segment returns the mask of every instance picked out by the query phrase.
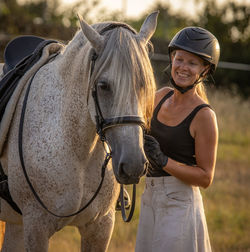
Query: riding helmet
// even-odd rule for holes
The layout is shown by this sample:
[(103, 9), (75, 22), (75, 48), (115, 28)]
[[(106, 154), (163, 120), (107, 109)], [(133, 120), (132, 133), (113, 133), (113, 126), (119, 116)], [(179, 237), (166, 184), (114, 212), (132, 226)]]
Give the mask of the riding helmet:
[(168, 46), (169, 50), (169, 56), (171, 61), (171, 52), (175, 50), (181, 49), (195, 54), (200, 57), (211, 65), (210, 70), (211, 75), (215, 70), (218, 64), (220, 53), (220, 48), (219, 43), (215, 36), (204, 28), (196, 27), (186, 27), (178, 32), (173, 38)]

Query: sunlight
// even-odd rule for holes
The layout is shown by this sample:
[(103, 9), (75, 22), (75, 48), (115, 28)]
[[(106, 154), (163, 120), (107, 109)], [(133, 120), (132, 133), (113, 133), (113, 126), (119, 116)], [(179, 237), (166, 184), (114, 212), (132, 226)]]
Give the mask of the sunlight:
[[(119, 11), (123, 12), (124, 16), (129, 17), (137, 17), (143, 14), (147, 13), (147, 10), (152, 9), (151, 7), (158, 2), (159, 3), (168, 4), (174, 12), (183, 12), (186, 14), (193, 16), (197, 13), (197, 10), (203, 6), (197, 2), (199, 1), (193, 0), (177, 0), (173, 1), (169, 0), (115, 0), (117, 1), (111, 0), (100, 0), (101, 6), (108, 9), (110, 12), (115, 11)], [(240, 3), (250, 3), (250, 0), (234, 0), (235, 2)], [(66, 4), (68, 4), (76, 2), (76, 0), (61, 0)], [(217, 0), (218, 4), (220, 5), (226, 2), (228, 0)]]

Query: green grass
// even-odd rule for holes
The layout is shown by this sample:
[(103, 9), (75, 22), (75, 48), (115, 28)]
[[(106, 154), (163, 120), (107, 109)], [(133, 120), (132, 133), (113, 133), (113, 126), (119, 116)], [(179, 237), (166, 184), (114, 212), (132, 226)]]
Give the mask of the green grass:
[[(228, 94), (216, 91), (218, 92), (210, 92), (210, 101), (216, 112), (218, 121), (220, 135), (217, 162), (215, 176), (213, 184), (207, 189), (202, 191), (209, 232), (212, 246), (214, 252), (250, 252), (250, 102), (242, 102), (238, 96), (234, 97)], [(129, 252), (134, 250), (136, 235), (136, 231), (138, 223), (140, 206), (140, 196), (143, 190), (143, 180), (137, 188), (137, 204), (134, 216), (130, 223), (124, 223), (119, 212), (117, 213), (115, 227), (110, 246), (108, 252)], [(50, 252), (55, 252), (59, 251), (66, 252), (76, 252), (80, 251), (80, 238), (76, 229), (71, 227), (67, 227), (52, 237), (50, 244)]]

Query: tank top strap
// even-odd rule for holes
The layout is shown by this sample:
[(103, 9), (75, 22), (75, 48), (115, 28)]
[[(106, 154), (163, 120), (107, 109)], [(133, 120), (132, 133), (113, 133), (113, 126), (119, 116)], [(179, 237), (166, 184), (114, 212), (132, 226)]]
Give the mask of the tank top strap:
[(193, 111), (188, 115), (184, 121), (190, 123), (191, 123), (193, 119), (200, 109), (204, 108), (205, 107), (209, 107), (211, 109), (213, 108), (208, 104), (201, 104), (199, 105), (193, 109)]
[(157, 105), (155, 109), (154, 110), (153, 116), (156, 116), (158, 113), (162, 105), (167, 99), (173, 95), (174, 91), (172, 90), (168, 92), (160, 101)]

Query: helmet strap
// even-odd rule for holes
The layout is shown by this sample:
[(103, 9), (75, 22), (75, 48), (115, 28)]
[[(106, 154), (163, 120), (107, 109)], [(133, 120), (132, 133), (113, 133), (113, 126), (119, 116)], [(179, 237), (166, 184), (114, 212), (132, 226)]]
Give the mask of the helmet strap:
[(194, 87), (196, 85), (194, 84), (189, 86), (185, 88), (178, 86), (175, 82), (171, 76), (170, 81), (174, 88), (175, 88), (182, 94), (186, 93), (188, 91)]
[(200, 75), (198, 79), (191, 85), (187, 87), (184, 88), (177, 85), (173, 79), (171, 75), (170, 80), (170, 81), (174, 88), (175, 88), (182, 94), (186, 93), (188, 91), (193, 88), (203, 80), (201, 79), (204, 75), (202, 74), (204, 74), (206, 70), (204, 70)]

